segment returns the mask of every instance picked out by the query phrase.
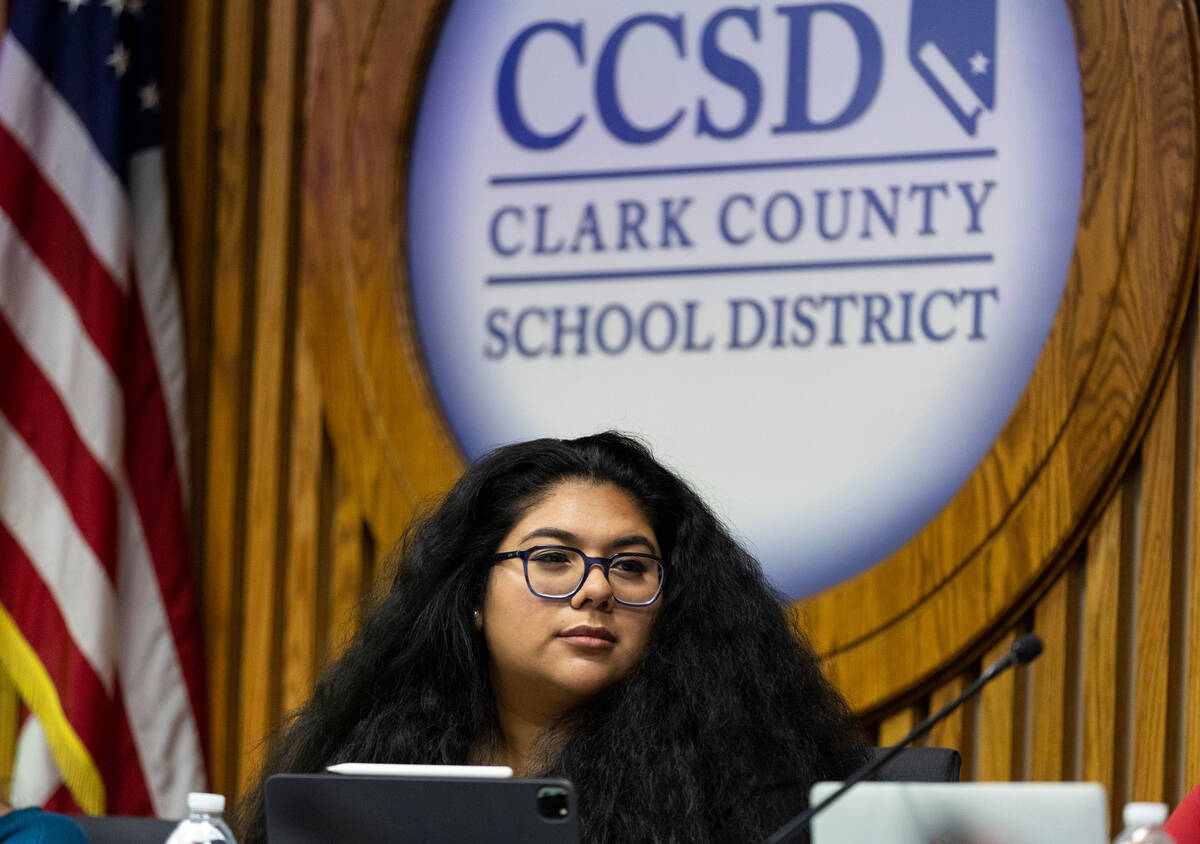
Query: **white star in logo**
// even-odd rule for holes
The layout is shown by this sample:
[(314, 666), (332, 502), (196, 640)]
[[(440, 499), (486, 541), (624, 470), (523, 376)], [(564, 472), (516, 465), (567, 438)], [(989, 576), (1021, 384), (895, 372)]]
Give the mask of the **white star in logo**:
[(987, 73), (990, 60), (979, 51), (975, 51), (977, 52), (972, 56), (968, 60), (971, 67), (971, 70), (974, 75), (982, 75)]
[(126, 11), (126, 0), (103, 0), (103, 6), (111, 10), (114, 18), (120, 17), (119, 16)]
[(77, 11), (79, 7), (86, 4), (89, 0), (61, 0), (69, 6), (69, 13), (73, 14)]
[(132, 55), (126, 47), (118, 41), (112, 52), (105, 60), (106, 65), (113, 68), (115, 73), (118, 78), (122, 78), (128, 69), (129, 63)]
[(138, 92), (142, 110), (156, 110), (160, 102), (160, 97), (158, 88), (156, 83), (152, 82), (141, 88)]

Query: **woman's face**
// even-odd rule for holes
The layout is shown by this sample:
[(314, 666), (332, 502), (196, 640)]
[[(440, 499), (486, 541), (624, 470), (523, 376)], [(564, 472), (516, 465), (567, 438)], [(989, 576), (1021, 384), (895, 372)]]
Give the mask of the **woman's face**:
[[(631, 607), (615, 603), (601, 567), (592, 566), (582, 587), (570, 600), (550, 600), (534, 596), (526, 585), (522, 561), (515, 557), (492, 566), (477, 623), (487, 641), (491, 681), (499, 705), (524, 710), (533, 707), (549, 717), (593, 697), (624, 677), (642, 659), (661, 598), (649, 607)], [(529, 508), (501, 541), (497, 553), (550, 544), (575, 547), (592, 557), (608, 557), (620, 551), (661, 554), (654, 531), (632, 497), (614, 485), (568, 480), (553, 486), (540, 502)]]

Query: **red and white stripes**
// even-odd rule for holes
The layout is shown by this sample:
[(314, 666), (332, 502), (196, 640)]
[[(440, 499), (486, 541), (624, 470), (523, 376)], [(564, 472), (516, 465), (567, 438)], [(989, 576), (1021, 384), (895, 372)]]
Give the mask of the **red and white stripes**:
[[(0, 408), (0, 602), (57, 691), (63, 719), (81, 742), (104, 783), (104, 812), (180, 816), (188, 791), (203, 787), (201, 650), (186, 532), (186, 463), (185, 364), (179, 296), (171, 264), (161, 149), (143, 153), (131, 162), (128, 194), (79, 121), (17, 40), (8, 35), (0, 52)], [(70, 789), (74, 769), (53, 713), (40, 713), (23, 728), (13, 794), (20, 794), (22, 775), (41, 779), (30, 794), (45, 792), (44, 754), (48, 746)]]

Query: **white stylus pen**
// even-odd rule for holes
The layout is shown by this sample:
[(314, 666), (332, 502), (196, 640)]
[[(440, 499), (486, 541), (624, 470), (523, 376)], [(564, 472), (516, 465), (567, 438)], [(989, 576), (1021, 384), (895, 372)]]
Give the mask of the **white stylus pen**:
[(512, 778), (513, 768), (506, 766), (440, 765), (369, 763), (337, 763), (326, 767), (327, 771), (338, 774), (368, 776), (423, 777), (479, 778), (497, 779)]

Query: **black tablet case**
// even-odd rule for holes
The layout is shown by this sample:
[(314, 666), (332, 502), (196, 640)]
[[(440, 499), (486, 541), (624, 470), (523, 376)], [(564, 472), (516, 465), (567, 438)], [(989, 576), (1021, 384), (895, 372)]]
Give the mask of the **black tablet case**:
[[(423, 841), (444, 844), (495, 842), (529, 844), (575, 844), (579, 841), (575, 793), (566, 780), (542, 779), (476, 779), (421, 777), (357, 776), (330, 774), (276, 774), (267, 781), (266, 798), (269, 844), (418, 844)], [(539, 795), (547, 789), (566, 791), (567, 815), (547, 818), (539, 810)]]

